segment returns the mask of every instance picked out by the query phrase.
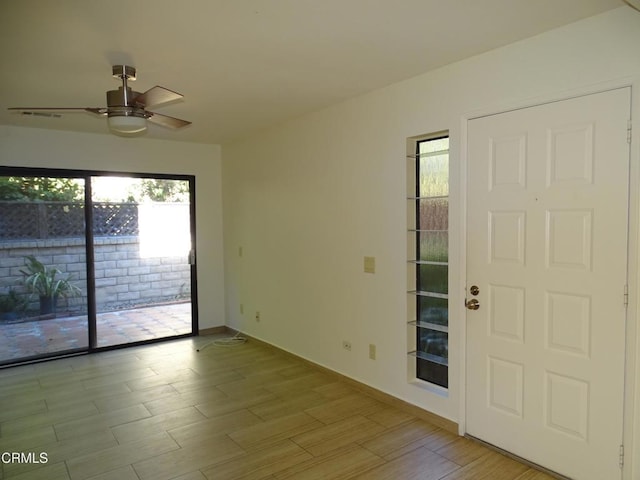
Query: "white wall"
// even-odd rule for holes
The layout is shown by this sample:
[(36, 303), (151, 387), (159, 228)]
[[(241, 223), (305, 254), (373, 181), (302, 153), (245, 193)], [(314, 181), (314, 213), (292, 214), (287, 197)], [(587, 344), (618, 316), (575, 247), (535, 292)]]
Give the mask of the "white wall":
[(34, 167), (81, 169), (104, 171), (146, 173), (187, 174), (196, 176), (196, 196), (197, 260), (200, 330), (225, 324), (222, 229), (221, 164), (219, 146), (135, 138), (125, 138), (112, 135), (100, 135), (4, 126), (0, 126), (0, 165)]
[[(452, 234), (450, 354), (461, 351), (462, 285), (464, 278), (461, 257), (462, 184), (460, 180), (465, 119), (477, 112), (488, 113), (636, 81), (640, 75), (640, 13), (624, 6), (614, 11), (463, 61), (315, 113), (223, 146), (223, 184), (226, 304), (228, 324), (247, 333), (448, 418), (458, 421), (463, 403), (461, 356), (451, 358), (451, 388), (447, 398), (406, 382), (407, 317), (405, 143), (408, 137), (449, 129), (452, 139), (451, 198)], [(364, 255), (377, 257), (377, 274), (363, 274)], [(368, 360), (368, 344), (377, 344), (378, 360)], [(342, 349), (341, 340), (350, 340), (354, 348), (350, 353)], [(632, 162), (638, 163), (638, 137), (636, 132)], [(628, 418), (635, 423), (636, 438), (640, 432), (640, 421)], [(255, 311), (261, 311), (261, 322), (254, 321)], [(634, 114), (640, 113), (636, 100)]]

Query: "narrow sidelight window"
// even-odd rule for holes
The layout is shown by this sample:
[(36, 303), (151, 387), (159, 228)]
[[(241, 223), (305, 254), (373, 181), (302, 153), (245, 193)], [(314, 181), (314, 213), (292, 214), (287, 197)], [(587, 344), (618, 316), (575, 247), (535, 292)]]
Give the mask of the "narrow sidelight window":
[(416, 322), (416, 376), (420, 379), (447, 388), (448, 384), (448, 229), (449, 191), (449, 136), (441, 136), (416, 142), (416, 181), (415, 190), (416, 288), (415, 294)]

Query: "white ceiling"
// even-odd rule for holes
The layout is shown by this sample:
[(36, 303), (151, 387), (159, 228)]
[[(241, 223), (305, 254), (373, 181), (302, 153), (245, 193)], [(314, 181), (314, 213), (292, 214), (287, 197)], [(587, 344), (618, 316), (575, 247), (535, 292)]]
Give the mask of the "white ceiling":
[(111, 76), (111, 64), (128, 64), (137, 68), (137, 81), (131, 85), (139, 92), (158, 84), (186, 95), (183, 101), (155, 108), (160, 113), (193, 121), (191, 126), (175, 131), (152, 125), (146, 137), (205, 143), (221, 143), (300, 115), (553, 28), (624, 5), (623, 0), (123, 0), (0, 0), (0, 124), (100, 133), (108, 133), (106, 119), (86, 113), (65, 114), (62, 118), (35, 118), (8, 112), (6, 107), (97, 107), (106, 105), (105, 91), (118, 88), (120, 82)]

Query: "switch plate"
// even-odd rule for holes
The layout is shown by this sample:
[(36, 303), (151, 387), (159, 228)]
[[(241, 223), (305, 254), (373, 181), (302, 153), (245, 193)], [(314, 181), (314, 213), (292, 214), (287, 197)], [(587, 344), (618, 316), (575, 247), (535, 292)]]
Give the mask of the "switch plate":
[(364, 272), (367, 273), (375, 273), (375, 257), (371, 256), (365, 256), (364, 259)]
[(375, 360), (376, 358), (376, 345), (374, 344), (369, 344), (369, 357), (371, 360)]

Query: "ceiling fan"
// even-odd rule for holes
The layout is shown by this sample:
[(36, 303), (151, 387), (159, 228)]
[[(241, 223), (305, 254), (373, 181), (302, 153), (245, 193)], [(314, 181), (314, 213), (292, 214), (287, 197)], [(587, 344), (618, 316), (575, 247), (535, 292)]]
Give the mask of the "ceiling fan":
[(107, 116), (109, 128), (116, 133), (125, 134), (134, 134), (146, 130), (148, 121), (168, 128), (180, 128), (190, 125), (191, 122), (146, 110), (147, 107), (177, 100), (183, 98), (181, 94), (160, 86), (155, 86), (143, 93), (133, 91), (127, 82), (136, 80), (136, 69), (130, 66), (122, 65), (114, 65), (111, 72), (115, 78), (121, 79), (123, 85), (116, 90), (106, 91), (107, 107), (13, 107), (8, 109), (18, 111), (25, 115), (50, 116), (60, 116), (61, 112), (84, 111), (98, 115)]

